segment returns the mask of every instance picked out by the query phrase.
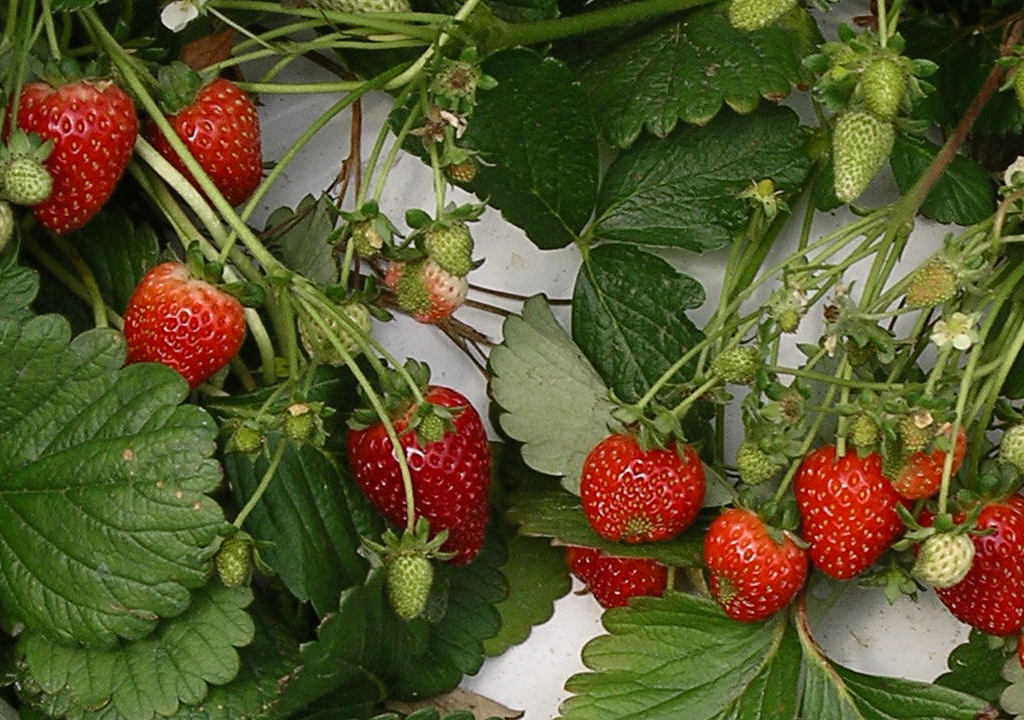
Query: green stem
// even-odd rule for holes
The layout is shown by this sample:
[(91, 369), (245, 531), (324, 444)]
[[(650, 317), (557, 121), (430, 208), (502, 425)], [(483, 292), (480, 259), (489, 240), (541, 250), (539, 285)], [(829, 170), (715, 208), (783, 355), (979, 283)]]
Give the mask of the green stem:
[(100, 328), (108, 328), (106, 305), (94, 274), (76, 249), (65, 237), (57, 235), (53, 237), (53, 242), (65, 257), (74, 267), (88, 296), (88, 301), (92, 310), (95, 327)]
[(248, 39), (261, 45), (267, 49), (279, 54), (282, 52), (267, 41), (252, 33), (246, 28), (240, 25), (226, 15), (217, 10), (212, 4), (208, 4), (206, 8), (209, 13), (220, 20), (240, 34)]
[[(974, 373), (981, 355), (982, 343), (978, 342), (972, 350), (960, 383), (956, 406), (956, 414), (952, 431), (952, 438), (955, 445), (958, 430), (965, 420), (964, 412), (970, 393), (971, 386), (974, 379)], [(946, 455), (942, 481), (939, 493), (937, 510), (939, 514), (946, 513), (952, 463), (954, 453), (949, 451)], [(987, 421), (983, 428), (987, 430)]]
[(278, 2), (251, 0), (216, 0), (208, 5), (227, 10), (246, 10), (260, 13), (302, 17), (321, 21), (325, 20), (342, 25), (371, 28), (388, 32), (412, 35), (419, 32), (416, 27), (408, 25), (407, 22), (417, 22), (432, 26), (436, 26), (451, 20), (449, 16), (443, 14), (421, 13), (344, 13), (316, 8), (289, 7)]
[(715, 375), (711, 375), (703, 384), (693, 391), (671, 411), (674, 416), (678, 418), (683, 418), (696, 402), (706, 393), (721, 384), (721, 379)]
[(51, 0), (42, 0), (42, 19), (44, 26), (50, 54), (52, 59), (60, 61), (61, 57), (61, 51), (53, 22), (51, 7)]
[[(31, 234), (24, 234), (22, 238), (22, 244), (38, 263), (58, 279), (58, 281), (84, 302), (91, 305), (93, 301), (92, 296), (80, 279), (70, 272), (55, 258), (46, 251)], [(123, 319), (111, 308), (104, 306), (104, 310), (109, 324), (119, 330), (123, 329)]]
[(487, 28), (488, 34), (482, 48), (488, 53), (511, 47), (537, 44), (649, 19), (711, 4), (717, 0), (639, 0), (628, 3), (561, 18), (512, 24), (501, 22)]
[(852, 389), (886, 391), (897, 391), (905, 385), (901, 383), (863, 381), (845, 377), (835, 376), (814, 372), (801, 368), (790, 368), (782, 366), (770, 366), (765, 369), (770, 373), (798, 377)]
[(232, 523), (237, 528), (241, 528), (245, 520), (261, 499), (274, 477), (282, 459), (288, 441), (280, 437), (268, 467), (256, 489), (245, 505), (240, 511)]
[[(356, 191), (355, 207), (358, 211), (364, 202), (380, 154), (389, 133), (389, 123), (382, 122), (364, 169), (360, 184)], [(410, 84), (404, 87), (397, 96), (392, 106), (394, 108), (402, 108), (414, 86)], [(402, 129), (411, 129), (411, 124), (415, 115), (415, 109), (411, 109)]]
[(252, 93), (261, 94), (332, 94), (340, 92), (349, 92), (357, 90), (362, 85), (362, 81), (331, 81), (329, 82), (294, 83), (237, 82), (236, 84), (242, 89)]
[[(426, 65), (435, 52), (443, 48), (450, 39), (450, 34), (443, 32), (438, 35), (435, 45), (428, 47), (410, 67), (386, 86), (388, 90), (396, 89), (413, 80)], [(466, 20), (481, 0), (466, 0), (452, 18), (453, 23), (458, 24)]]
[[(774, 499), (776, 503), (780, 502), (789, 488), (799, 468), (814, 442), (818, 432), (826, 416), (826, 412), (819, 412), (804, 439), (800, 447), (796, 458), (792, 461), (775, 494)], [(837, 389), (837, 385), (833, 384), (828, 389), (822, 403), (823, 407), (829, 407)]]
[(929, 374), (924, 390), (925, 397), (931, 397), (934, 391), (936, 385), (942, 376), (954, 349), (951, 343), (947, 343), (941, 350), (935, 364)]
[[(851, 388), (849, 384), (851, 380), (852, 368), (848, 356), (844, 354), (839, 366), (837, 375), (841, 383), (841, 391), (840, 404), (843, 406), (848, 405)], [(836, 453), (836, 457), (844, 457), (846, 453), (846, 429), (849, 423), (849, 416), (841, 416), (837, 424)]]
[[(386, 186), (386, 180), (397, 159), (398, 155), (416, 120), (419, 116), (414, 106), (410, 111), (399, 132), (395, 138), (378, 176), (374, 192), (374, 201), (379, 203)], [(369, 170), (364, 180), (364, 187), (368, 187), (370, 181)], [(414, 87), (409, 85), (410, 90)]]
[(887, 45), (889, 36), (888, 23), (889, 19), (886, 9), (886, 0), (877, 0), (876, 14), (878, 19), (879, 31), (879, 41), (880, 47), (884, 49)]

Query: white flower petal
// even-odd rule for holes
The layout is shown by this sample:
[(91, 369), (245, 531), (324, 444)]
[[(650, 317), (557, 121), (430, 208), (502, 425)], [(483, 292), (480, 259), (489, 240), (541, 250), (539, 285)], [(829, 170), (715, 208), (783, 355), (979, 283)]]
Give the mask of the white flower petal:
[(173, 32), (178, 32), (182, 30), (193, 20), (199, 16), (199, 11), (195, 4), (188, 0), (175, 0), (164, 7), (161, 13), (161, 20), (162, 24)]

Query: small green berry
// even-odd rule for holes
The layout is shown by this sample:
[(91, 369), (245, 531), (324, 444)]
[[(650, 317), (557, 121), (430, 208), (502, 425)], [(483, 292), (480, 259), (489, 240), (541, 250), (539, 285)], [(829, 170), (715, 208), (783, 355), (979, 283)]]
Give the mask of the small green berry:
[(796, 5), (796, 0), (732, 0), (729, 7), (729, 20), (734, 28), (745, 31), (757, 30), (773, 23)]
[(401, 553), (389, 557), (385, 563), (385, 586), (391, 605), (399, 617), (408, 621), (418, 617), (425, 609), (433, 581), (434, 570), (430, 560), (420, 554)]
[(911, 572), (913, 576), (939, 589), (950, 587), (960, 582), (971, 569), (975, 553), (975, 547), (970, 537), (966, 534), (938, 533), (927, 538), (922, 545)]
[(32, 206), (44, 202), (52, 192), (52, 179), (50, 173), (42, 163), (32, 157), (22, 156), (11, 159), (3, 169), (0, 179), (4, 195), (14, 204)]
[(248, 453), (253, 453), (257, 452), (262, 448), (263, 442), (263, 438), (259, 432), (247, 426), (241, 425), (232, 434), (229, 448), (237, 452)]
[(737, 451), (736, 463), (741, 481), (748, 485), (757, 485), (771, 478), (781, 469), (782, 465), (773, 459), (755, 443), (745, 440), (740, 445)]
[[(299, 337), (303, 347), (311, 359), (318, 364), (340, 367), (346, 364), (346, 352), (349, 357), (357, 356), (362, 350), (353, 335), (353, 331), (339, 318), (332, 313), (324, 313), (319, 317), (327, 327), (305, 315), (300, 315), (298, 322)], [(345, 315), (359, 333), (369, 335), (372, 323), (368, 309), (360, 302), (350, 301), (337, 306), (337, 310)], [(332, 339), (332, 335), (339, 341), (344, 353), (336, 347)]]
[(931, 424), (920, 427), (914, 415), (907, 415), (900, 418), (899, 429), (902, 446), (906, 453), (914, 453), (922, 451), (927, 448), (934, 438), (934, 430)]
[(311, 412), (306, 414), (295, 415), (287, 414), (284, 419), (283, 427), (286, 436), (294, 442), (300, 443), (311, 437), (315, 429), (315, 420)]
[(891, 120), (897, 115), (907, 87), (907, 77), (899, 62), (893, 57), (880, 57), (871, 61), (864, 70), (860, 81), (865, 100), (869, 109), (878, 117)]
[(443, 270), (457, 277), (465, 276), (473, 267), (472, 259), (473, 241), (469, 230), (466, 224), (460, 221), (446, 223), (440, 222), (432, 224), (423, 232), (423, 247), (426, 252)]
[(960, 290), (961, 283), (959, 274), (955, 266), (946, 259), (940, 257), (936, 257), (931, 259), (917, 269), (911, 277), (906, 294), (907, 306), (913, 308), (930, 308), (946, 302), (954, 298)]
[(251, 542), (246, 538), (232, 537), (223, 543), (215, 558), (216, 569), (221, 582), (227, 587), (239, 587), (249, 579), (251, 563)]
[(757, 347), (745, 346), (731, 349), (724, 352), (715, 357), (711, 365), (712, 372), (719, 376), (727, 383), (746, 385), (752, 384), (755, 380), (759, 366), (758, 351)]
[(895, 131), (892, 123), (862, 111), (847, 111), (840, 116), (836, 124), (833, 136), (834, 191), (840, 201), (850, 203), (860, 196), (890, 156), (895, 140)]
[(793, 333), (798, 329), (801, 319), (800, 313), (796, 310), (787, 308), (780, 311), (775, 318), (779, 330), (785, 333)]
[(360, 257), (367, 258), (374, 257), (379, 254), (384, 244), (384, 240), (378, 231), (374, 220), (368, 219), (354, 222), (350, 229), (352, 241), (356, 252)]
[(431, 413), (423, 416), (416, 428), (416, 432), (422, 444), (436, 442), (442, 439), (446, 433), (446, 429), (445, 422), (435, 414)]
[(1013, 466), (1024, 475), (1024, 425), (1016, 425), (1005, 432), (1000, 443), (1000, 455), (1001, 459)]
[(445, 165), (443, 169), (445, 175), (451, 182), (462, 185), (471, 183), (476, 177), (478, 170), (477, 162), (471, 158), (461, 162)]
[(879, 442), (879, 428), (875, 421), (869, 416), (863, 413), (856, 416), (853, 420), (851, 426), (851, 440), (855, 447), (862, 453), (870, 451)]

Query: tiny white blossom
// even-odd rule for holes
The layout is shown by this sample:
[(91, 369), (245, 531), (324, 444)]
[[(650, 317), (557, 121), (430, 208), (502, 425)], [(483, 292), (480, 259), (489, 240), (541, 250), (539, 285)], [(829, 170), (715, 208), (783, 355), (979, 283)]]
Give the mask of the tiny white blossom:
[(960, 312), (956, 312), (947, 318), (943, 318), (936, 322), (932, 330), (931, 339), (937, 346), (942, 347), (950, 343), (953, 348), (962, 351), (969, 349), (978, 339), (977, 333), (974, 327), (978, 317), (977, 313), (969, 315)]
[(165, 6), (161, 13), (161, 21), (163, 25), (173, 32), (178, 32), (182, 30), (191, 22), (199, 16), (201, 7), (205, 4), (206, 0), (175, 0)]
[(1004, 173), (1004, 184), (1011, 187), (1024, 184), (1024, 156), (1018, 156), (1007, 168)]

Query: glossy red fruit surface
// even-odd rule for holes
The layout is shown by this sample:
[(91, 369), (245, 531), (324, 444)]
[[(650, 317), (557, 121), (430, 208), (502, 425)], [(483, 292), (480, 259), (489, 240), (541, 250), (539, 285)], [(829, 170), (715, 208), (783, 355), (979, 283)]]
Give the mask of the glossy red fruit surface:
[(609, 556), (594, 548), (567, 547), (566, 558), (570, 571), (586, 584), (600, 605), (606, 608), (625, 606), (631, 597), (644, 595), (659, 596), (665, 591), (667, 584), (667, 567), (654, 560), (645, 558), (627, 558)]
[[(913, 453), (892, 481), (894, 487), (901, 497), (913, 500), (931, 497), (939, 491), (946, 456), (946, 452), (940, 449), (935, 449), (929, 453), (922, 451)], [(966, 434), (962, 426), (958, 432), (954, 452), (952, 471), (954, 476), (959, 469), (966, 454)]]

